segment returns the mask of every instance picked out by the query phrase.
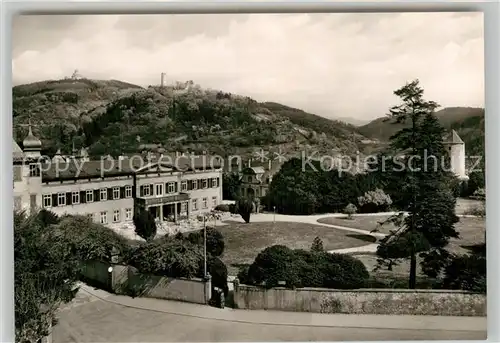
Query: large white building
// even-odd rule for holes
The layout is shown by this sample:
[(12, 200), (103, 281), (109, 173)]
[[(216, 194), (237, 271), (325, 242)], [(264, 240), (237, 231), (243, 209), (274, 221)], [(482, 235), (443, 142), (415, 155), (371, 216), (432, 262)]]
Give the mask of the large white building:
[(93, 161), (83, 158), (74, 157), (67, 160), (60, 158), (42, 161), (41, 156), (41, 141), (35, 137), (29, 127), (29, 133), (23, 142), (23, 150), (13, 141), (14, 185), (14, 207), (29, 212), (44, 208), (58, 214), (84, 214), (103, 224), (119, 223), (131, 221), (135, 210), (142, 208), (148, 210), (161, 221), (166, 220), (173, 221), (213, 210), (222, 200), (222, 160), (207, 155), (199, 156), (168, 155), (145, 159), (141, 156), (134, 156), (115, 160), (109, 159)]

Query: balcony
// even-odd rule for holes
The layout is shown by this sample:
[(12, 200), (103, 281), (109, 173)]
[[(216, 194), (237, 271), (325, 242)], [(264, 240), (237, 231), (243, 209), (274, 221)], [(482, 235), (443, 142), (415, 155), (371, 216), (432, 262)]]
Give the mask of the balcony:
[(148, 206), (155, 206), (167, 204), (171, 204), (180, 202), (187, 201), (191, 198), (190, 197), (188, 193), (179, 193), (181, 194), (172, 195), (168, 195), (160, 197), (140, 197), (136, 198), (138, 205), (141, 205), (145, 207)]

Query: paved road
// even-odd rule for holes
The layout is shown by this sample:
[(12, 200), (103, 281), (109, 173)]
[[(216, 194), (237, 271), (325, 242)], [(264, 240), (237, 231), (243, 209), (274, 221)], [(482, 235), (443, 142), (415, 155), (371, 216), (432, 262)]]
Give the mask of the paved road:
[[(80, 342), (139, 342), (264, 341), (348, 341), (379, 340), (478, 340), (486, 339), (486, 318), (403, 316), (360, 316), (261, 311), (250, 311), (227, 309), (217, 309), (206, 306), (150, 299), (121, 297), (84, 287), (75, 301), (62, 309), (59, 316), (59, 322), (54, 328), (53, 343)], [(93, 294), (86, 293), (85, 288)]]

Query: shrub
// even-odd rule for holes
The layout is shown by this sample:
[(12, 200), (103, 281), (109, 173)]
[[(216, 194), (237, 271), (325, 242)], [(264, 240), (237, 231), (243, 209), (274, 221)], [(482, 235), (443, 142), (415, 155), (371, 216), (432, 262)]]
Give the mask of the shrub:
[(348, 218), (351, 219), (353, 214), (355, 214), (357, 211), (357, 209), (355, 205), (351, 203), (349, 203), (345, 208), (343, 212), (348, 215)]
[(230, 212), (230, 205), (226, 204), (220, 204), (215, 207), (216, 212), (217, 211), (226, 212)]
[(484, 293), (486, 293), (486, 257), (481, 254), (469, 255), (455, 256), (445, 269), (445, 276), (443, 280), (443, 287), (450, 289), (460, 289)]
[[(285, 286), (290, 288), (301, 287), (318, 287), (343, 289), (363, 288), (369, 277), (369, 273), (363, 263), (352, 256), (339, 254), (332, 254), (325, 252), (317, 252), (301, 250), (292, 250), (284, 246), (277, 245), (265, 249), (260, 253), (250, 267), (241, 269), (238, 277), (241, 283), (248, 284), (270, 288), (278, 286)], [(282, 285), (283, 280), (286, 284)]]
[[(253, 284), (263, 286), (267, 288), (271, 288), (279, 286), (284, 286), (291, 288), (300, 286), (301, 282), (299, 275), (299, 271), (300, 269), (297, 257), (294, 251), (285, 246), (280, 245), (276, 245), (267, 248), (260, 252), (253, 263), (249, 266), (247, 280), (252, 280)], [(286, 283), (283, 285), (282, 282)]]
[[(224, 295), (227, 296), (229, 291), (228, 285), (227, 283), (228, 273), (226, 265), (217, 257), (210, 256), (208, 259), (207, 264), (208, 271), (212, 278), (212, 292), (216, 286), (224, 291)], [(203, 270), (201, 268), (201, 273)]]
[(129, 264), (137, 268), (142, 273), (147, 273), (164, 276), (180, 278), (180, 277), (191, 278), (200, 274), (199, 270), (203, 260), (203, 252), (201, 247), (190, 243), (186, 240), (182, 240), (167, 238), (146, 243), (136, 248), (129, 260)]
[(382, 189), (377, 189), (374, 191), (370, 191), (366, 192), (363, 196), (358, 197), (358, 201), (360, 208), (360, 213), (366, 213), (379, 212), (388, 210), (392, 202), (390, 196), (385, 193)]
[(486, 213), (485, 212), (485, 207), (483, 203), (482, 205), (470, 207), (464, 211), (464, 214), (467, 215), (472, 215), (482, 217), (484, 217)]
[(129, 249), (129, 241), (109, 228), (101, 224), (96, 223), (84, 216), (65, 216), (60, 219), (60, 222), (51, 227), (66, 239), (71, 242), (74, 249), (80, 261), (96, 260), (107, 261), (111, 261), (111, 257), (114, 249), (116, 249), (123, 255), (127, 254)]
[(320, 267), (323, 277), (323, 287), (341, 289), (351, 289), (360, 288), (364, 286), (369, 277), (369, 274), (363, 262), (349, 255), (343, 254), (332, 254), (324, 253), (322, 255), (323, 259), (319, 261), (323, 262)]
[(316, 252), (320, 252), (324, 251), (323, 243), (321, 239), (319, 237), (315, 237), (312, 244), (311, 249), (311, 251)]
[(472, 197), (476, 199), (483, 200), (485, 200), (486, 194), (486, 192), (484, 188), (479, 188), (473, 193)]
[(156, 236), (157, 230), (155, 219), (149, 211), (145, 210), (139, 210), (134, 214), (133, 221), (135, 228), (135, 233), (147, 241), (153, 240)]
[(250, 223), (250, 217), (253, 210), (254, 205), (252, 201), (250, 199), (242, 198), (237, 201), (236, 206), (236, 210), (238, 214), (240, 214), (243, 219), (246, 223)]
[(41, 221), (42, 225), (47, 226), (57, 224), (60, 222), (60, 217), (59, 219), (58, 215), (51, 211), (45, 209), (41, 209), (37, 214), (37, 219)]
[(244, 284), (251, 285), (255, 284), (254, 280), (250, 278), (249, 271), (250, 265), (244, 265), (240, 267), (237, 276), (237, 278), (241, 284)]
[[(207, 248), (207, 252), (212, 255), (218, 257), (222, 255), (224, 251), (225, 245), (224, 238), (222, 234), (216, 229), (212, 227), (207, 227), (206, 230)], [(190, 232), (187, 237), (187, 240), (193, 244), (198, 245), (203, 247), (204, 241), (204, 234), (203, 229), (199, 231)]]

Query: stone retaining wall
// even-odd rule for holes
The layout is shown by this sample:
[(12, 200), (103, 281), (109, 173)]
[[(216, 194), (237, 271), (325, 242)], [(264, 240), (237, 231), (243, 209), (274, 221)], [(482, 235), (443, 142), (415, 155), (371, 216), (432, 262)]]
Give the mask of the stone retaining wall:
[(194, 279), (180, 279), (148, 274), (139, 273), (136, 268), (126, 265), (114, 264), (98, 261), (90, 261), (84, 264), (82, 274), (84, 280), (92, 284), (117, 294), (120, 294), (180, 301), (203, 304), (207, 304), (211, 297), (211, 280)]
[(486, 296), (482, 294), (476, 294), (462, 291), (440, 290), (372, 289), (346, 290), (338, 290), (315, 288), (302, 288), (293, 290), (284, 288), (275, 288), (267, 290), (257, 287), (239, 284), (236, 280), (234, 287), (234, 303), (237, 308), (244, 309), (257, 309), (329, 313), (365, 314), (404, 315), (434, 315), (457, 316), (486, 316)]

